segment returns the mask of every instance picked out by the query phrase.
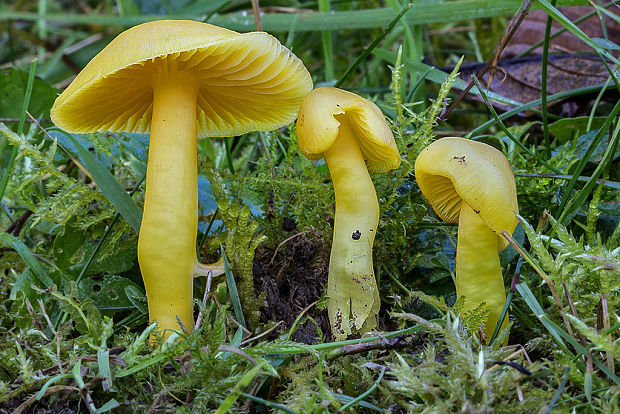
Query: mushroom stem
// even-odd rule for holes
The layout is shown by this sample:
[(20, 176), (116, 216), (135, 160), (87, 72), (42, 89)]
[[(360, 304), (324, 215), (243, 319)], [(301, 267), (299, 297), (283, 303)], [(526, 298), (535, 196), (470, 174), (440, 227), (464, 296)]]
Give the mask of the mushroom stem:
[(198, 211), (197, 172), (197, 127), (196, 112), (198, 83), (185, 73), (175, 70), (173, 66), (161, 65), (152, 81), (154, 95), (144, 209), (138, 244), (138, 259), (147, 294), (150, 321), (159, 321), (159, 331), (180, 329), (177, 316), (188, 330), (193, 327), (193, 276), (196, 257), (196, 246)]
[[(456, 256), (456, 289), (458, 297), (465, 296), (466, 300), (464, 310), (470, 310), (476, 307), (482, 302), (486, 302), (486, 308), (490, 311), (485, 327), (487, 341), (491, 336), (497, 323), (506, 299), (504, 286), (498, 252), (499, 248), (498, 235), (491, 231), (474, 210), (464, 202), (462, 202), (459, 218), (457, 251)], [(503, 322), (502, 329), (506, 326), (507, 317)]]
[(343, 119), (339, 131), (339, 135), (332, 147), (323, 154), (329, 168), (335, 192), (335, 213), (333, 239), (329, 268), (328, 283), (328, 312), (332, 331), (339, 340), (350, 334), (352, 326), (359, 331), (368, 331), (376, 326), (375, 316), (380, 308), (380, 301), (373, 269), (372, 249), (379, 217), (379, 208), (374, 186), (370, 178), (359, 144), (352, 134), (347, 121)]
[(197, 258), (196, 258), (194, 266), (193, 277), (209, 276), (208, 275), (210, 271), (212, 277), (218, 276), (224, 273), (224, 269), (223, 258), (219, 257), (221, 258), (215, 263), (206, 265), (199, 262)]

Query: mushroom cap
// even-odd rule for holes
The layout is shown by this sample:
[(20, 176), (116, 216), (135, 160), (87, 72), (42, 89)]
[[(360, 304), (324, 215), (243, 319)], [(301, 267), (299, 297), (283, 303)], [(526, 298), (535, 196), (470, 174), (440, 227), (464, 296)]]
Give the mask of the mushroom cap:
[(302, 102), (297, 123), (298, 146), (304, 155), (311, 160), (317, 160), (323, 158), (323, 153), (331, 147), (337, 138), (341, 122), (347, 122), (360, 146), (363, 155), (366, 161), (368, 170), (374, 172), (383, 172), (397, 168), (400, 164), (400, 154), (391, 131), (380, 109), (372, 102), (353, 93), (333, 87), (320, 87), (309, 92)]
[(508, 246), (508, 242), (500, 235), (505, 229), (510, 235), (516, 229), (518, 209), (515, 180), (510, 166), (505, 156), (492, 146), (472, 140), (454, 137), (446, 137), (433, 142), (422, 151), (415, 162), (415, 175), (419, 187), (436, 213), (442, 220), (452, 223), (458, 222), (462, 202), (466, 203), (477, 213), (490, 230), (498, 235), (501, 251)]
[(153, 68), (165, 64), (180, 71), (186, 71), (199, 82), (197, 101), (197, 125), (198, 137), (239, 135), (253, 130), (271, 130), (290, 123), (295, 119), (301, 100), (312, 87), (312, 80), (304, 64), (275, 38), (264, 32), (239, 33), (201, 22), (181, 20), (163, 20), (140, 24), (121, 33), (88, 63), (55, 102), (50, 116), (56, 125), (70, 132), (149, 132), (153, 105)]

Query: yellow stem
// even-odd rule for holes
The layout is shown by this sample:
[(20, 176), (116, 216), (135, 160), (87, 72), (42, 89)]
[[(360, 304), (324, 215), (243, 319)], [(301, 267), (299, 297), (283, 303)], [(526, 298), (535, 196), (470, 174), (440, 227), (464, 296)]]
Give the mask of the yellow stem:
[(197, 131), (196, 112), (197, 82), (186, 74), (164, 64), (160, 66), (152, 82), (154, 95), (144, 209), (138, 244), (138, 258), (147, 294), (150, 321), (159, 321), (159, 329), (180, 330), (177, 315), (185, 327), (191, 331), (193, 324), (193, 300), (192, 283), (196, 254), (196, 241), (198, 213), (197, 174)]
[(373, 269), (372, 249), (379, 216), (379, 208), (374, 186), (367, 171), (367, 167), (357, 141), (352, 134), (347, 122), (343, 119), (340, 126), (338, 138), (332, 147), (323, 154), (329, 168), (333, 183), (336, 201), (333, 238), (328, 277), (328, 311), (332, 332), (339, 340), (351, 334), (351, 328), (363, 332), (377, 327), (375, 317), (380, 309), (380, 301)]
[[(456, 289), (458, 297), (465, 296), (466, 300), (464, 309), (468, 310), (478, 307), (482, 302), (486, 302), (486, 307), (490, 312), (485, 327), (485, 332), (488, 340), (491, 336), (499, 319), (500, 314), (506, 299), (498, 252), (498, 236), (488, 228), (476, 212), (471, 209), (466, 203), (462, 202), (459, 219), (457, 252), (456, 257)], [(508, 317), (502, 326), (504, 329)]]

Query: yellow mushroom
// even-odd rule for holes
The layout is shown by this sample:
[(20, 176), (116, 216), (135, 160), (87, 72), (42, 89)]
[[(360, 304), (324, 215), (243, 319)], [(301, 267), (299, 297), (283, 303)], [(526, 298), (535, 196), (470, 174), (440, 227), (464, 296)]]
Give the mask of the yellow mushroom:
[(379, 208), (374, 186), (367, 171), (383, 172), (400, 166), (400, 155), (391, 132), (379, 108), (373, 103), (350, 92), (335, 88), (321, 87), (310, 92), (302, 102), (297, 123), (298, 146), (305, 156), (313, 160), (324, 158), (329, 168), (334, 188), (336, 201), (333, 237), (328, 280), (328, 311), (332, 332), (336, 338), (341, 339), (352, 333), (352, 329), (363, 332), (376, 327), (376, 316), (380, 308), (380, 301), (373, 269), (372, 249), (379, 217)]
[[(509, 245), (500, 233), (504, 230), (511, 234), (516, 229), (518, 208), (515, 181), (509, 162), (502, 153), (489, 145), (461, 138), (449, 137), (437, 140), (424, 149), (415, 162), (415, 176), (420, 189), (438, 216), (444, 221), (459, 224), (456, 260), (456, 288), (458, 297), (465, 296), (465, 310), (476, 308), (484, 301), (490, 313), (485, 326), (486, 337), (490, 337), (497, 323), (505, 301), (505, 291), (498, 253)], [(502, 327), (506, 325), (507, 317)]]
[(51, 117), (55, 124), (70, 132), (83, 133), (101, 131), (150, 132), (149, 158), (147, 169), (145, 203), (138, 245), (138, 258), (147, 293), (150, 321), (159, 321), (160, 330), (179, 330), (177, 316), (188, 330), (193, 326), (193, 309), (192, 276), (205, 272), (205, 267), (196, 261), (196, 243), (198, 212), (197, 177), (197, 137), (222, 137), (238, 135), (255, 130), (271, 130), (294, 121), (302, 98), (312, 87), (312, 81), (302, 62), (268, 33), (256, 32), (241, 34), (201, 22), (161, 20), (138, 25), (120, 34), (93, 59), (57, 99), (51, 111)]

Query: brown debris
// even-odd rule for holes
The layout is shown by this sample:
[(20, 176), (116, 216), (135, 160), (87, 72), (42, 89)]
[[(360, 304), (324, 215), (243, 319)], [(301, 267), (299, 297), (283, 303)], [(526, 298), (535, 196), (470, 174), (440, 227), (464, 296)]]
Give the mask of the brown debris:
[[(287, 242), (275, 249), (262, 245), (257, 248), (254, 261), (255, 288), (257, 295), (266, 292), (267, 306), (261, 309), (261, 321), (284, 321), (284, 331), (288, 330), (300, 313), (309, 305), (321, 298), (327, 283), (329, 256), (329, 251), (318, 234), (308, 231), (300, 233), (293, 229)], [(317, 343), (316, 325), (310, 321), (306, 321), (297, 328), (291, 339), (297, 341), (307, 343)], [(330, 330), (326, 311), (313, 306), (306, 312), (304, 317), (309, 316), (317, 322), (323, 334), (328, 334)], [(295, 229), (288, 219), (285, 226)]]
[[(518, 22), (518, 26), (505, 47), (501, 46), (489, 66), (485, 63), (462, 64), (460, 77), (469, 83), (473, 74), (477, 74), (482, 84), (486, 85), (489, 90), (518, 102), (524, 103), (539, 99), (541, 95), (542, 61), (542, 46), (537, 47), (523, 57), (518, 56), (544, 39), (547, 14), (542, 9), (528, 13), (524, 19)], [(547, 96), (570, 90), (597, 85), (605, 82), (609, 76), (606, 66), (590, 47), (567, 30), (550, 40), (547, 73)], [(582, 31), (592, 38), (600, 38), (605, 37), (597, 14), (576, 24)], [(588, 100), (582, 97), (565, 102), (560, 110), (563, 116), (576, 116), (588, 109)], [(595, 9), (589, 6), (572, 6), (558, 9), (571, 21), (578, 20)], [(616, 44), (620, 44), (620, 25), (606, 16), (604, 21), (608, 39)], [(502, 110), (510, 110), (511, 106), (493, 101), (493, 105)], [(553, 20), (551, 31), (552, 35), (563, 27)], [(617, 14), (617, 9), (610, 7), (610, 11)], [(549, 107), (558, 102), (549, 101)], [(477, 101), (480, 97), (469, 95)], [(489, 80), (489, 73), (493, 74)]]

